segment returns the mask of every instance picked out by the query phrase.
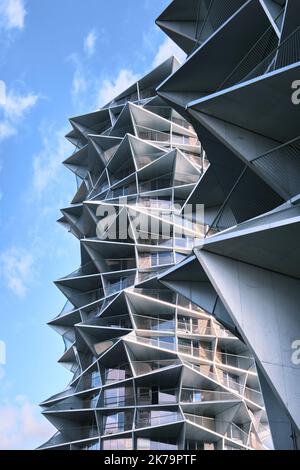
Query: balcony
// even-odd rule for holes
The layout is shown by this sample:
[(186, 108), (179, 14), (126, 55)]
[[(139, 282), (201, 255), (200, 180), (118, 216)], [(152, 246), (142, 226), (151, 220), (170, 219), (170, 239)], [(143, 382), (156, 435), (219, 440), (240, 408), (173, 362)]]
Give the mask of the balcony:
[(131, 320), (129, 319), (127, 314), (125, 315), (121, 315), (102, 318), (97, 319), (97, 326), (102, 326), (112, 328), (118, 328), (131, 329), (132, 327)]
[[(227, 423), (223, 420), (218, 421), (214, 418), (195, 415), (189, 414), (185, 414), (186, 419), (190, 422), (208, 430), (218, 433), (225, 427), (223, 426), (227, 424), (227, 429), (224, 436), (230, 439), (238, 444), (241, 444), (247, 446), (249, 441), (249, 435), (240, 428), (240, 427), (233, 423)], [(223, 432), (220, 433), (223, 434)]]
[(201, 325), (200, 321), (198, 324), (192, 323), (188, 321), (184, 322), (182, 321), (178, 321), (177, 324), (178, 333), (185, 334), (192, 334), (202, 336), (216, 336), (216, 332), (214, 328), (203, 325)]
[(109, 435), (123, 432), (128, 431), (132, 429), (133, 417), (133, 412), (121, 412), (112, 414), (103, 417), (103, 435)]
[(110, 176), (110, 181), (111, 185), (113, 185), (120, 181), (121, 181), (126, 178), (130, 175), (135, 172), (135, 168), (133, 167), (131, 167), (115, 173), (110, 173), (109, 178)]
[(163, 405), (167, 405), (176, 404), (177, 402), (178, 389), (168, 389), (152, 387), (139, 387), (137, 394), (137, 406)]
[(214, 352), (211, 350), (205, 349), (202, 347), (192, 345), (186, 345), (178, 343), (178, 352), (184, 354), (203, 359), (209, 361), (213, 361), (214, 359)]
[(248, 399), (260, 406), (263, 406), (263, 400), (262, 393), (258, 390), (257, 390), (244, 386), (241, 384), (228, 377), (223, 377), (223, 375), (214, 373), (203, 368), (203, 365), (199, 365), (187, 362), (183, 360), (183, 363), (204, 375), (210, 378), (216, 382), (221, 384), (230, 389), (234, 393), (238, 393), (239, 395)]
[(185, 404), (200, 403), (204, 402), (217, 401), (225, 401), (234, 399), (233, 395), (228, 392), (220, 392), (207, 390), (203, 390), (183, 388), (182, 390), (181, 397), (180, 401)]
[(135, 281), (135, 274), (134, 276), (130, 276), (126, 278), (121, 279), (116, 282), (111, 282), (106, 284), (105, 287), (105, 291), (107, 296), (112, 295), (134, 285)]
[(138, 329), (139, 329), (155, 331), (175, 331), (175, 320), (173, 319), (161, 319), (153, 317), (149, 317), (140, 315), (136, 315), (134, 316), (136, 323)]
[(141, 375), (145, 374), (150, 373), (157, 370), (174, 366), (182, 364), (180, 363), (182, 362), (178, 359), (173, 359), (175, 360), (163, 360), (141, 361), (133, 361), (132, 364), (135, 370), (136, 375)]
[(130, 335), (130, 340), (135, 342), (138, 343), (146, 344), (147, 345), (156, 347), (161, 349), (165, 349), (169, 350), (174, 351), (176, 350), (175, 339), (174, 337), (170, 337), (170, 342), (163, 341), (158, 338), (149, 338), (138, 336), (139, 337), (131, 336)]
[(145, 140), (151, 141), (166, 142), (170, 142), (170, 134), (171, 133), (162, 131), (146, 128), (147, 127), (136, 126), (139, 138)]
[(136, 429), (164, 425), (177, 422), (183, 420), (182, 414), (175, 412), (156, 412), (161, 414), (156, 415), (154, 411), (148, 412), (143, 412), (138, 414), (136, 421)]
[(105, 369), (104, 375), (105, 377), (105, 385), (120, 381), (125, 380), (132, 377), (131, 368), (129, 363), (125, 363), (117, 366), (114, 368)]
[[(111, 407), (112, 408), (125, 407), (134, 406), (135, 404), (134, 394), (133, 389), (127, 389), (125, 394), (118, 394), (120, 389), (107, 389), (109, 390), (105, 390), (105, 393), (103, 401), (103, 406), (107, 408)], [(115, 396), (112, 395), (115, 393)]]
[(136, 269), (136, 262), (135, 258), (129, 258), (127, 259), (107, 259), (105, 260), (107, 267), (105, 272), (110, 272), (121, 271), (125, 270)]

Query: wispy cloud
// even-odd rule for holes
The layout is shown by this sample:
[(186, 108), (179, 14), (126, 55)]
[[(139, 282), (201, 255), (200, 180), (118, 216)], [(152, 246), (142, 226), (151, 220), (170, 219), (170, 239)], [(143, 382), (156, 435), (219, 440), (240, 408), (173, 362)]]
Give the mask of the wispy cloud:
[(74, 66), (74, 71), (71, 86), (71, 95), (73, 103), (76, 109), (81, 109), (84, 105), (85, 100), (85, 96), (88, 90), (89, 82), (86, 76), (86, 71), (84, 66), (78, 54), (74, 53), (67, 58)]
[(157, 52), (153, 60), (153, 62), (152, 66), (155, 67), (159, 65), (165, 60), (172, 55), (174, 55), (177, 57), (180, 62), (184, 61), (186, 57), (186, 55), (170, 38), (166, 38), (163, 42), (159, 47)]
[(16, 396), (16, 397), (0, 407), (0, 413), (1, 417), (0, 424), (0, 449), (4, 450), (21, 449), (33, 449), (48, 439), (54, 434), (55, 430), (51, 424), (44, 418), (43, 418), (37, 405), (32, 404), (26, 396)]
[(65, 139), (65, 134), (69, 131), (67, 127), (55, 130), (52, 125), (41, 130), (42, 140), (42, 147), (39, 153), (33, 158), (33, 187), (37, 195), (41, 195), (55, 180), (57, 178), (58, 174), (63, 168), (62, 161), (66, 159), (73, 149), (72, 145)]
[(0, 255), (0, 262), (2, 278), (3, 278), (7, 286), (16, 296), (21, 297), (25, 296), (29, 285), (33, 277), (33, 266), (34, 262), (33, 255), (25, 250), (15, 247), (11, 247)]
[(23, 0), (0, 0), (0, 26), (6, 30), (18, 29), (22, 29), (24, 28), (26, 12), (25, 5)]
[(4, 105), (6, 100), (6, 85), (4, 81), (2, 80), (0, 80), (0, 105)]
[(98, 36), (95, 29), (94, 29), (90, 31), (84, 39), (84, 50), (87, 55), (87, 56), (91, 57), (94, 54), (95, 50), (96, 43)]
[(36, 105), (39, 97), (37, 94), (29, 93), (24, 95), (16, 93), (13, 89), (6, 94), (6, 98), (4, 103), (2, 107), (3, 107), (4, 115), (6, 117), (11, 121), (15, 122), (23, 118), (26, 112)]
[(129, 69), (121, 69), (119, 73), (115, 79), (105, 79), (102, 83), (99, 90), (98, 95), (98, 106), (103, 106), (114, 98), (119, 94), (130, 86), (139, 79), (139, 76)]
[(16, 134), (16, 130), (9, 121), (0, 121), (0, 141), (12, 136)]
[(0, 104), (0, 141), (17, 133), (17, 125), (23, 120), (26, 115), (36, 104), (40, 96), (31, 92), (26, 94), (20, 93), (13, 89), (8, 90), (5, 82), (1, 81)]

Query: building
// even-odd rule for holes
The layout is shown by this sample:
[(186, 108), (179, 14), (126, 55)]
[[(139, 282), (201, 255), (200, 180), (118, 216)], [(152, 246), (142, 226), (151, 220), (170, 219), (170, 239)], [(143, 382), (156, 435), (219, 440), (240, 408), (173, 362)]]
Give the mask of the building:
[[(211, 164), (192, 194), (191, 200), (205, 203), (205, 222), (209, 227), (204, 245), (189, 258), (160, 278), (166, 285), (201, 307), (206, 301), (205, 293), (214, 293), (226, 308), (228, 315), (255, 358), (275, 448), (280, 449), (298, 449), (300, 422), (300, 353), (300, 319), (299, 312), (300, 292), (299, 249), (298, 244), (300, 175), (299, 86), (300, 68), (299, 25), (300, 3), (296, 0), (234, 0), (192, 1), (174, 0), (160, 16), (156, 22), (188, 55), (188, 61), (158, 88), (158, 95), (193, 125)], [(219, 314), (212, 302), (207, 310), (218, 318)]]
[[(63, 338), (66, 349), (59, 362), (70, 370), (72, 377), (68, 388), (42, 403), (44, 416), (57, 428), (57, 432), (41, 449), (97, 450), (124, 449), (187, 449), (191, 450), (236, 449), (265, 449), (273, 446), (254, 358), (212, 286), (205, 280), (203, 294), (205, 305), (199, 305), (198, 299), (180, 293), (182, 279), (177, 289), (167, 278), (174, 268), (195, 259), (194, 248), (200, 245), (210, 228), (203, 216), (198, 220), (195, 203), (183, 220), (182, 213), (199, 189), (199, 185), (211, 167), (192, 125), (156, 93), (156, 87), (181, 70), (177, 60), (171, 57), (100, 110), (70, 119), (72, 130), (66, 137), (75, 145), (75, 152), (64, 163), (76, 176), (78, 187), (70, 206), (63, 209), (60, 221), (80, 242), (81, 267), (55, 283), (68, 300), (61, 313), (49, 323)], [(189, 276), (194, 277), (193, 269), (189, 269)], [(185, 284), (192, 285), (188, 276)]]
[[(182, 66), (172, 57), (99, 111), (71, 119), (72, 131), (67, 135), (77, 150), (65, 163), (78, 179), (78, 190), (70, 206), (62, 210), (61, 222), (80, 240), (81, 266), (77, 271), (56, 282), (68, 301), (61, 314), (50, 323), (63, 337), (66, 349), (60, 361), (69, 368), (73, 375), (70, 385), (65, 391), (43, 402), (43, 413), (59, 430), (42, 448), (80, 449), (263, 449), (298, 449), (300, 444), (300, 318), (300, 253), (298, 245), (300, 214), (300, 147), (299, 143), (300, 93), (300, 4), (295, 0), (174, 0), (157, 19), (157, 25), (187, 53), (187, 59)], [(184, 233), (177, 236), (183, 210), (192, 207), (184, 223)], [(199, 222), (196, 205), (203, 204), (205, 209)]]

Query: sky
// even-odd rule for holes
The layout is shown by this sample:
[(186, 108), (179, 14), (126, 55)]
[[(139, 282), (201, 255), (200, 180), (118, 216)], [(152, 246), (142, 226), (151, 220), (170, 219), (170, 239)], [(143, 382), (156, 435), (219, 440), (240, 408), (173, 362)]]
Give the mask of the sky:
[(77, 241), (55, 222), (60, 216), (59, 209), (68, 206), (76, 189), (74, 177), (60, 163), (72, 153), (73, 147), (63, 138), (70, 128), (67, 118), (96, 110), (172, 54), (182, 59), (182, 53), (155, 25), (155, 19), (171, 1), (167, 0), (25, 0), (0, 0), (0, 269), (0, 449), (33, 449), (49, 438), (55, 431), (41, 414), (38, 404), (53, 394), (63, 390), (71, 378), (67, 370), (56, 362), (63, 352), (62, 339), (46, 323), (59, 313), (65, 302), (64, 297), (54, 286), (53, 281), (75, 270), (79, 265), (79, 246)]

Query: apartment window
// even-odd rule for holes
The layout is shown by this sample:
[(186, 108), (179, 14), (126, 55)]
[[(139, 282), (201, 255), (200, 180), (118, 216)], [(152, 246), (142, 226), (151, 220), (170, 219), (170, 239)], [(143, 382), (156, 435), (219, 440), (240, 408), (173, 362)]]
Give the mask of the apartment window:
[(158, 347), (160, 347), (166, 349), (174, 350), (175, 346), (175, 338), (172, 336), (159, 336), (161, 337), (157, 337)]
[(138, 390), (138, 403), (141, 405), (147, 405), (152, 404), (152, 388), (146, 387), (140, 387)]
[(176, 394), (174, 390), (159, 390), (158, 399), (159, 404), (162, 404), (167, 403), (165, 404), (172, 403), (176, 403), (177, 401), (177, 399)]
[(100, 444), (97, 440), (97, 442), (87, 445), (84, 449), (84, 450), (93, 451), (100, 450)]
[(156, 253), (152, 253), (151, 256), (151, 263), (152, 267), (163, 265), (171, 264), (174, 262), (173, 253), (171, 252), (160, 252)]
[(102, 449), (105, 450), (132, 450), (132, 439), (128, 438), (124, 439), (115, 439), (103, 440), (102, 443)]
[(138, 438), (137, 443), (137, 449), (140, 450), (177, 450), (178, 448), (177, 442), (175, 441), (170, 440), (166, 441), (154, 441), (148, 438)]
[(122, 432), (127, 430), (131, 428), (132, 424), (133, 415), (132, 412), (122, 411), (123, 412), (113, 413), (111, 414), (103, 417), (104, 430), (104, 434), (112, 434), (118, 432)]
[(210, 443), (201, 441), (191, 440), (187, 440), (185, 444), (185, 449), (188, 450), (214, 450), (215, 446), (214, 443)]
[(124, 429), (124, 412), (120, 412), (122, 413), (118, 413), (110, 415), (109, 415), (104, 418), (105, 422), (105, 434), (116, 433), (114, 432), (123, 431)]
[(106, 382), (113, 382), (117, 381), (124, 380), (129, 377), (130, 377), (130, 375), (129, 371), (124, 368), (125, 369), (119, 369), (115, 368), (117, 369), (107, 369), (106, 372)]
[(101, 385), (101, 381), (99, 372), (97, 371), (93, 371), (91, 375), (91, 387), (94, 388), (99, 387)]
[(181, 401), (191, 403), (196, 402), (201, 402), (203, 398), (203, 394), (200, 390), (190, 389), (182, 389)]
[(97, 407), (99, 396), (99, 394), (95, 394), (97, 395), (93, 395), (90, 399), (90, 407), (93, 408)]
[(240, 390), (239, 378), (237, 375), (230, 373), (226, 371), (223, 371), (223, 377), (224, 385), (235, 390)]
[(156, 426), (158, 425), (171, 423), (175, 421), (177, 417), (177, 413), (172, 411), (162, 410), (152, 410), (150, 411), (146, 410), (142, 410), (139, 415), (139, 423), (141, 423), (141, 427), (152, 426)]
[(133, 404), (133, 400), (131, 399), (130, 401), (130, 397), (133, 397), (133, 392), (131, 388), (122, 387), (118, 387), (118, 388), (109, 389), (105, 390), (104, 397), (104, 402), (105, 406), (123, 406), (131, 404)]

